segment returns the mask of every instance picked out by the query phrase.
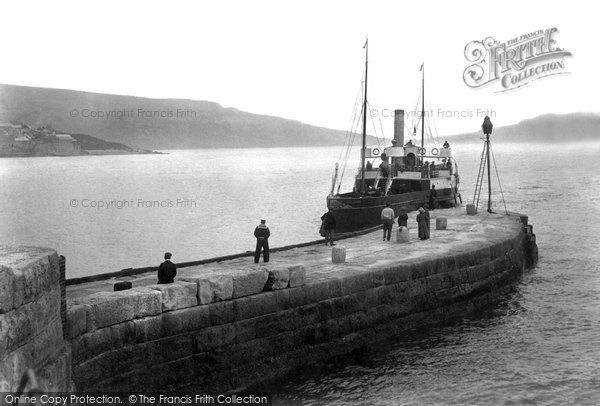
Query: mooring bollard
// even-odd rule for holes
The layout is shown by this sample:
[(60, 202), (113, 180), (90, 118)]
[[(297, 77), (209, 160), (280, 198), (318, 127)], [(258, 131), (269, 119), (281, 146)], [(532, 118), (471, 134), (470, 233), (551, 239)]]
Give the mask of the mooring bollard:
[(467, 204), (466, 207), (466, 211), (467, 215), (476, 215), (477, 213), (477, 207), (473, 204)]
[(113, 286), (114, 291), (118, 291), (127, 290), (132, 288), (132, 282), (128, 281), (122, 281), (120, 282), (116, 282)]
[(400, 226), (397, 232), (397, 242), (400, 243), (404, 243), (409, 241), (410, 239), (410, 233), (408, 228), (403, 226)]
[(332, 248), (332, 262), (335, 263), (341, 263), (345, 262), (346, 254), (346, 248), (342, 246), (336, 246)]
[(446, 230), (447, 228), (447, 218), (445, 217), (437, 217), (436, 220), (436, 230)]

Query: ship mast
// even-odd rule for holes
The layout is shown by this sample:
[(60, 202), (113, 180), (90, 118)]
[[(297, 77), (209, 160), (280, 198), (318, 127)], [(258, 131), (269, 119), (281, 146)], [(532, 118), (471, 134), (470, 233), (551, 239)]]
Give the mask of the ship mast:
[(368, 74), (368, 36), (365, 43), (363, 47), (365, 50), (365, 85), (364, 89), (363, 112), (363, 119), (362, 138), (361, 161), (361, 194), (365, 194), (365, 169), (366, 147), (366, 134), (367, 112), (367, 96)]
[(421, 67), (422, 75), (422, 100), (421, 121), (421, 165), (423, 164), (424, 150), (424, 124), (425, 106), (424, 99), (425, 101), (424, 84), (424, 62)]

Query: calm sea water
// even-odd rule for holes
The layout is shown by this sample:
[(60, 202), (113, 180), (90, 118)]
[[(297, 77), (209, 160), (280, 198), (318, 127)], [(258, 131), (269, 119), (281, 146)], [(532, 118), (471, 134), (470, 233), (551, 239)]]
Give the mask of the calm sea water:
[[(295, 377), (271, 387), (277, 404), (600, 404), (600, 243), (598, 237), (600, 218), (600, 173), (594, 165), (600, 152), (600, 144), (548, 146), (541, 145), (493, 146), (507, 209), (527, 213), (538, 237), (540, 264), (524, 276), (517, 291), (484, 316), (468, 317), (452, 325), (400, 338), (366, 360)], [(0, 159), (0, 243), (51, 246), (67, 257), (69, 277), (158, 264), (165, 250), (173, 252), (175, 261), (193, 260), (254, 249), (253, 229), (263, 216), (272, 230), (272, 247), (316, 239), (320, 216), (325, 209), (325, 198), (331, 186), (333, 164), (340, 152), (338, 148), (272, 149), (172, 151), (167, 155)], [(471, 201), (482, 145), (455, 146), (454, 150), (462, 180), (463, 200)], [(494, 193), (496, 211), (504, 208), (499, 192)], [(354, 171), (355, 159), (347, 170)]]
[(0, 197), (2, 204), (0, 215), (0, 243), (34, 245), (52, 247), (67, 258), (67, 278), (119, 270), (124, 268), (155, 265), (161, 262), (165, 251), (173, 252), (173, 261), (182, 262), (253, 250), (255, 243), (253, 232), (261, 218), (265, 218), (272, 234), (270, 241), (272, 247), (317, 239), (321, 215), (325, 208), (334, 164), (340, 148), (249, 149), (170, 151), (168, 155), (137, 155), (0, 159)]

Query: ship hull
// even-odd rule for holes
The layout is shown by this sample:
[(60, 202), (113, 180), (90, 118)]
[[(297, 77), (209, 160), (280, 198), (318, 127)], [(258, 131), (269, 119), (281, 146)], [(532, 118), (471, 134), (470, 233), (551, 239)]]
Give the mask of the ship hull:
[[(355, 197), (350, 194), (344, 194), (327, 197), (327, 205), (329, 209), (332, 209), (336, 220), (336, 233), (344, 233), (356, 231), (376, 226), (382, 224), (380, 216), (382, 211), (388, 203), (397, 216), (403, 206), (407, 212), (413, 211), (424, 204), (428, 204), (430, 191), (426, 190), (385, 196), (371, 197), (373, 196)], [(436, 207), (455, 207), (461, 204), (461, 196), (454, 188), (438, 189), (438, 196), (436, 199)]]

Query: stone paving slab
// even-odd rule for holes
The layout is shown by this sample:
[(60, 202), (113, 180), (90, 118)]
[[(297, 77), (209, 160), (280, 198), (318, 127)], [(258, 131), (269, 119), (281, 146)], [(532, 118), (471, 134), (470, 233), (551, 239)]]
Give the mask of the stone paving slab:
[[(273, 252), (269, 263), (254, 264), (251, 256), (220, 262), (178, 269), (176, 281), (182, 278), (196, 278), (200, 275), (237, 275), (241, 272), (278, 269), (303, 265), (306, 271), (306, 283), (328, 280), (381, 268), (390, 265), (419, 263), (426, 260), (475, 250), (479, 247), (485, 247), (514, 235), (522, 227), (518, 217), (501, 214), (480, 213), (474, 216), (466, 215), (465, 208), (460, 208), (431, 210), (431, 239), (423, 241), (419, 240), (417, 234), (416, 212), (409, 213), (408, 227), (410, 231), (410, 241), (406, 243), (396, 243), (397, 222), (395, 223), (391, 241), (382, 241), (382, 231), (376, 231), (363, 235), (337, 241), (336, 245), (346, 247), (346, 263), (333, 264), (331, 260), (331, 248), (323, 244), (291, 249), (287, 251)], [(67, 286), (67, 294), (70, 299), (103, 291), (112, 291), (114, 283), (118, 280), (130, 280), (134, 287), (154, 285), (157, 277), (153, 272), (134, 276)], [(447, 230), (436, 230), (435, 224), (438, 216), (447, 217)]]

